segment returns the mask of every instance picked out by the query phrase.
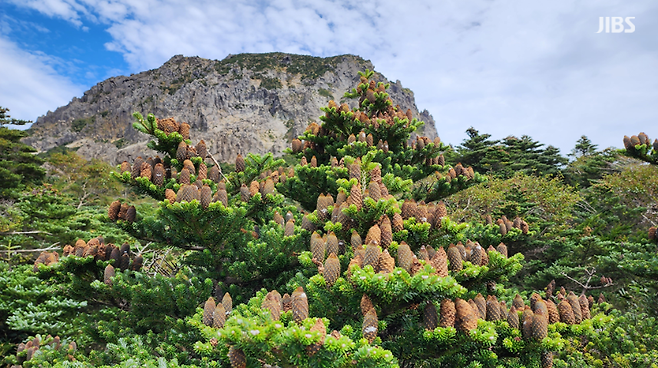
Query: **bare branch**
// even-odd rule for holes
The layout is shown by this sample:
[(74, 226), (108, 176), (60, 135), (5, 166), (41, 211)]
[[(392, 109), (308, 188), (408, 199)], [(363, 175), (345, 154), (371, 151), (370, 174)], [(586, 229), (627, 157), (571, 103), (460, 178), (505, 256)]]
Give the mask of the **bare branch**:
[(15, 232), (17, 231), (7, 232), (0, 232), (0, 235), (15, 235), (28, 234), (32, 234), (43, 233), (48, 235), (52, 235), (53, 234), (43, 231), (33, 230), (35, 231)]

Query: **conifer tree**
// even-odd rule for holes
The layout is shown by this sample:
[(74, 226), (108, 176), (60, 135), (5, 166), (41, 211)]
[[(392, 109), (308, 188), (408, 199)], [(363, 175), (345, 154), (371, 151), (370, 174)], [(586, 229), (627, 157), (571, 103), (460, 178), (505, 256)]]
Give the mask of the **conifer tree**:
[(22, 185), (32, 183), (38, 183), (45, 175), (45, 170), (39, 167), (44, 161), (32, 153), (37, 151), (33, 148), (20, 142), (20, 139), (29, 135), (25, 131), (10, 129), (4, 125), (8, 124), (17, 125), (23, 125), (31, 122), (12, 118), (7, 113), (10, 109), (0, 107), (0, 196), (5, 196), (9, 194), (9, 189), (16, 188)]

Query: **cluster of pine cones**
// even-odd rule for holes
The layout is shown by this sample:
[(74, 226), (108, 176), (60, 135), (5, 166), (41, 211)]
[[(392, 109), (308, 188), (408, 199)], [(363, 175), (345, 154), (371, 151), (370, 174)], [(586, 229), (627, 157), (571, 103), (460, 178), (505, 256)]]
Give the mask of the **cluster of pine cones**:
[[(32, 339), (27, 341), (27, 343), (19, 343), (17, 350), (17, 359), (20, 364), (31, 360), (34, 355), (42, 346), (49, 345), (55, 350), (60, 350), (63, 344), (59, 336), (52, 337), (50, 334), (43, 341), (37, 336)], [(66, 349), (69, 354), (68, 359), (73, 361), (73, 355), (77, 349), (77, 344), (72, 340), (68, 345)], [(10, 368), (19, 368), (22, 366), (16, 365)], [(25, 356), (23, 356), (22, 352), (26, 352)]]
[(136, 218), (136, 209), (134, 206), (130, 206), (126, 203), (121, 203), (118, 199), (110, 204), (108, 211), (108, 216), (110, 220), (115, 221), (119, 218), (128, 222), (134, 222)]
[[(457, 163), (454, 167), (449, 169), (447, 173), (443, 175), (438, 172), (435, 173), (437, 180), (444, 180), (449, 183), (454, 179), (461, 175), (465, 177), (470, 180), (474, 179), (475, 173), (472, 167), (464, 167), (461, 163)], [(440, 155), (437, 159), (439, 160), (437, 164), (444, 165), (443, 155)]]
[(166, 180), (172, 178), (177, 179), (177, 183), (183, 183), (190, 184), (190, 175), (195, 175), (197, 180), (209, 179), (217, 183), (220, 181), (220, 169), (215, 165), (208, 168), (204, 161), (199, 164), (197, 169), (190, 159), (193, 157), (200, 157), (205, 159), (208, 155), (205, 143), (203, 140), (198, 143), (196, 147), (187, 145), (184, 140), (179, 144), (177, 152), (177, 160), (183, 163), (183, 168), (179, 174), (176, 167), (166, 165), (158, 155), (155, 158), (149, 157), (145, 160), (140, 156), (135, 159), (132, 165), (126, 161), (121, 164), (120, 169), (121, 173), (130, 172), (132, 180), (138, 177), (146, 178), (154, 184), (160, 187), (164, 185)]
[[(626, 134), (623, 139), (624, 146), (626, 150), (634, 150), (636, 145), (645, 145), (649, 146), (651, 143), (650, 139), (643, 131), (637, 135), (633, 135), (629, 138)], [(654, 139), (653, 146), (653, 150), (658, 151), (658, 139)]]
[[(505, 236), (512, 228), (520, 229), (525, 236), (529, 230), (529, 225), (524, 220), (517, 216), (513, 221), (508, 220), (506, 216), (502, 215), (496, 222), (499, 226), (501, 235)], [(490, 215), (487, 214), (485, 217), (485, 222), (489, 225), (493, 224), (493, 221)]]
[(176, 122), (174, 118), (168, 118), (164, 119), (156, 119), (157, 123), (157, 128), (163, 132), (168, 135), (174, 132), (180, 133), (185, 140), (190, 139), (190, 134), (189, 136), (190, 129), (190, 125), (184, 122), (180, 123)]
[[(91, 238), (87, 243), (81, 239), (77, 240), (75, 246), (68, 245), (64, 246), (62, 257), (72, 256), (83, 257), (93, 256), (95, 260), (100, 260), (105, 261), (114, 260), (113, 265), (122, 270), (130, 269), (134, 271), (139, 271), (143, 264), (143, 256), (137, 255), (132, 261), (130, 257), (130, 244), (124, 243), (120, 248), (112, 244), (106, 244), (103, 237)], [(59, 261), (59, 254), (56, 252), (42, 252), (34, 263), (34, 272), (38, 271), (38, 264), (50, 265)], [(114, 268), (111, 264), (107, 266), (112, 269), (112, 277)]]

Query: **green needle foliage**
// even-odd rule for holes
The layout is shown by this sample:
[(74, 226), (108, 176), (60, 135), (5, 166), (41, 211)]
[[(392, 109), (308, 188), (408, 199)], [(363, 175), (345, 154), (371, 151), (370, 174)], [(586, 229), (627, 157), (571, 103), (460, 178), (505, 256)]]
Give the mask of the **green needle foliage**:
[[(203, 142), (191, 142), (188, 124), (136, 113), (134, 128), (152, 137), (148, 146), (161, 154), (155, 158), (141, 157), (118, 166), (110, 176), (155, 202), (125, 195), (98, 212), (96, 204), (112, 202), (98, 194), (86, 204), (75, 207), (54, 188), (79, 194), (84, 174), (21, 196), (4, 210), (3, 231), (16, 233), (11, 240), (31, 248), (60, 242), (64, 254), (42, 253), (33, 267), (0, 262), (0, 303), (1, 351), (6, 365), (65, 367), (73, 366), (276, 367), (645, 367), (656, 362), (658, 327), (654, 319), (657, 270), (655, 230), (647, 230), (656, 196), (654, 165), (632, 165), (609, 152), (600, 152), (584, 135), (573, 152), (576, 159), (565, 170), (566, 183), (560, 173), (567, 162), (554, 147), (546, 147), (526, 136), (493, 141), (473, 128), (456, 152), (440, 141), (415, 135), (423, 123), (395, 105), (387, 92), (388, 85), (373, 81), (374, 73), (366, 70), (346, 99), (354, 99), (354, 107), (329, 101), (317, 123), (312, 121), (303, 135), (293, 140), (286, 160), (242, 152), (231, 165), (216, 162)], [(653, 154), (646, 142), (626, 148), (626, 154), (651, 162)], [(50, 161), (70, 170), (76, 157), (51, 155)], [(92, 163), (88, 172), (101, 176), (103, 169)], [(36, 234), (17, 234), (26, 229), (40, 229)], [(96, 178), (91, 187), (105, 185)]]

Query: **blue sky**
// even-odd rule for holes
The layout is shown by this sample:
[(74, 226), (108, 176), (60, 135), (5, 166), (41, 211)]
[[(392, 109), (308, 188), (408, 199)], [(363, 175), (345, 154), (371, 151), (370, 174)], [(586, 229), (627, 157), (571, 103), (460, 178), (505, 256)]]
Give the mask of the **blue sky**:
[[(465, 130), (471, 126), (496, 138), (526, 134), (543, 143), (559, 147), (565, 155), (583, 133), (602, 148), (621, 145), (621, 137), (645, 131), (653, 139), (658, 133), (658, 2), (601, 0), (545, 2), (476, 0), (472, 1), (420, 1), (364, 0), (357, 2), (334, 0), (226, 1), (216, 0), (5, 0), (0, 5), (0, 105), (11, 108), (12, 117), (33, 120), (79, 96), (93, 85), (111, 76), (135, 73), (158, 67), (175, 54), (220, 59), (231, 53), (280, 51), (323, 56), (352, 53), (372, 61), (378, 71), (414, 90), (418, 107), (429, 111), (436, 121), (439, 134), (447, 143), (458, 144), (466, 137)], [(634, 33), (597, 33), (600, 17), (633, 17)]]

